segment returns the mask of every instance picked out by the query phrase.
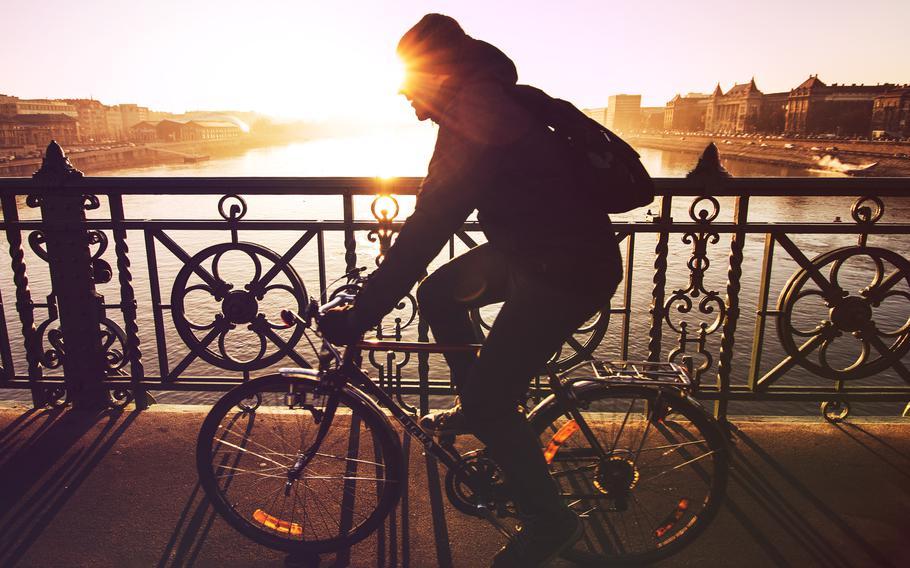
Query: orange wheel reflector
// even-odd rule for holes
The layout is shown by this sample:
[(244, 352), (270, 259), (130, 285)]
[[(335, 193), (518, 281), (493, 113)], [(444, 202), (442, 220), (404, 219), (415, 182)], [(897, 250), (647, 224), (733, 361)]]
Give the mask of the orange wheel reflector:
[(276, 531), (294, 536), (303, 536), (303, 527), (299, 524), (281, 520), (267, 513), (260, 509), (257, 509), (252, 516), (255, 521), (266, 527)]
[(555, 433), (544, 452), (544, 456), (547, 463), (551, 463), (562, 444), (577, 431), (580, 429), (580, 428), (574, 419), (569, 421), (565, 424)]
[(668, 531), (672, 529), (674, 525), (680, 521), (689, 507), (689, 500), (683, 497), (679, 502), (675, 511), (668, 516), (661, 525), (654, 532), (655, 536), (659, 538), (663, 537)]

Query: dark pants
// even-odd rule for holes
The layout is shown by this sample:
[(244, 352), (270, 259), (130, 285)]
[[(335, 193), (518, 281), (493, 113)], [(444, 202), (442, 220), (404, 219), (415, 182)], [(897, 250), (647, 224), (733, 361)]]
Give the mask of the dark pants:
[(443, 265), (422, 282), (416, 293), (421, 314), (428, 322), (438, 343), (469, 343), (477, 340), (468, 310), (498, 302), (505, 302), (489, 331), (478, 358), (469, 354), (447, 355), (454, 383), (471, 430), (485, 444), (490, 455), (502, 469), (520, 507), (526, 514), (548, 513), (562, 507), (556, 485), (550, 477), (537, 437), (516, 407), (527, 391), (532, 377), (540, 372), (565, 339), (607, 302), (615, 289), (619, 277), (596, 283), (597, 291), (578, 292), (519, 266), (485, 243)]

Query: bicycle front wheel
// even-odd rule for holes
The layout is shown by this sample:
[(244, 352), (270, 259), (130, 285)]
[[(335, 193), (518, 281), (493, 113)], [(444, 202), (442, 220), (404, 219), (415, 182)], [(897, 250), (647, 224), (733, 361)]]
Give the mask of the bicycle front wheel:
[[(402, 453), (398, 439), (385, 416), (350, 391), (340, 391), (337, 410), (328, 433), (317, 448), (312, 447), (329, 397), (318, 390), (316, 380), (272, 375), (250, 381), (231, 390), (215, 404), (203, 423), (197, 443), (196, 456), (200, 483), (214, 507), (233, 527), (249, 538), (265, 546), (291, 552), (326, 552), (350, 547), (376, 530), (395, 505), (404, 485), (401, 476)], [(289, 477), (289, 472), (300, 456), (313, 448), (316, 453), (299, 475)]]
[(729, 453), (723, 432), (710, 416), (689, 398), (677, 392), (632, 386), (617, 387), (588, 383), (575, 386), (575, 415), (556, 404), (534, 417), (532, 425), (540, 435), (544, 452), (564, 499), (581, 517), (585, 526), (584, 537), (564, 556), (584, 565), (610, 566), (651, 563), (674, 554), (693, 540), (707, 525), (716, 513), (725, 492)]

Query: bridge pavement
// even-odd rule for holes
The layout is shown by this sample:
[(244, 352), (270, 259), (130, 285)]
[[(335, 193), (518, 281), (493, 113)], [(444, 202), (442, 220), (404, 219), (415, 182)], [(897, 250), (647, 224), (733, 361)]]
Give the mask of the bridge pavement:
[[(124, 412), (91, 417), (63, 411), (34, 410), (8, 403), (0, 407), (0, 567), (251, 567), (284, 566), (285, 556), (249, 542), (212, 513), (196, 481), (192, 450), (204, 413), (204, 408), (160, 405), (142, 413)], [(660, 566), (821, 567), (910, 566), (910, 421), (866, 421), (832, 425), (815, 420), (779, 421), (737, 420), (735, 458), (727, 502), (709, 531), (687, 550)], [(483, 567), (502, 541), (491, 528), (454, 510), (441, 494), (438, 473), (417, 448), (411, 447), (409, 466), (411, 477), (406, 505), (382, 531), (342, 556), (323, 556), (320, 566)], [(560, 560), (560, 568), (573, 566)]]

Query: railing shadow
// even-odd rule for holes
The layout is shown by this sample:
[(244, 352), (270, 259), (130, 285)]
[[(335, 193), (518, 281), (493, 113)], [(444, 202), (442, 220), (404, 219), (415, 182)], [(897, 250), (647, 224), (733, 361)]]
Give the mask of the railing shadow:
[[(789, 538), (796, 542), (800, 550), (818, 565), (836, 568), (851, 568), (857, 559), (845, 557), (841, 552), (846, 542), (864, 556), (864, 565), (897, 566), (875, 546), (855, 530), (842, 516), (817, 495), (813, 488), (797, 477), (745, 432), (732, 425), (734, 436), (741, 446), (733, 449), (733, 464), (725, 507), (743, 527), (766, 554), (769, 562), (775, 566), (788, 567), (801, 564), (784, 551), (793, 549), (775, 538), (769, 531), (769, 527), (785, 531)], [(742, 502), (730, 498), (730, 493), (741, 493), (758, 505), (758, 510), (745, 508)], [(821, 529), (811, 521), (820, 515), (837, 530)], [(797, 495), (814, 510), (811, 516), (804, 505), (788, 497), (788, 492)], [(773, 526), (755, 517), (758, 512), (773, 520)], [(769, 469), (784, 483), (783, 488), (778, 480), (772, 480), (765, 474)]]
[(868, 451), (876, 459), (893, 469), (900, 475), (910, 482), (910, 454), (902, 451), (875, 434), (858, 423), (843, 422), (835, 424), (839, 430), (849, 437), (861, 447)]
[[(55, 409), (29, 412), (18, 418), (5, 428), (2, 434), (2, 452), (3, 460), (0, 464), (0, 512), (0, 533), (3, 537), (0, 546), (0, 566), (14, 566), (41, 536), (43, 532), (135, 419), (136, 415), (118, 410), (91, 412)], [(18, 446), (15, 441), (31, 428), (35, 428)], [(95, 433), (90, 433), (101, 423), (100, 429)]]
[(202, 490), (201, 486), (197, 481), (179, 516), (174, 529), (156, 566), (158, 568), (192, 566), (196, 561), (214, 522), (216, 514)]

